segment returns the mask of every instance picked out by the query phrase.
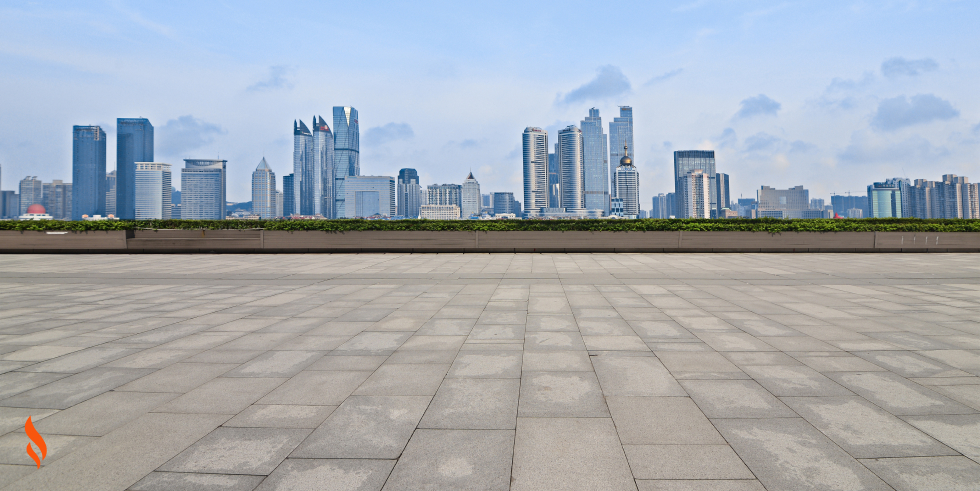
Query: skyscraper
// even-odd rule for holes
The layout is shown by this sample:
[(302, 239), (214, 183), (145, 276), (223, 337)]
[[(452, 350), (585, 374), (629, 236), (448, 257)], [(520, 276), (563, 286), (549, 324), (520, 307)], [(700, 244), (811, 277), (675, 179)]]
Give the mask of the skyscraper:
[(14, 216), (20, 216), (26, 214), (27, 208), (33, 204), (43, 204), (43, 183), (34, 176), (28, 176), (19, 182), (19, 212)]
[(561, 167), (561, 207), (565, 208), (566, 212), (573, 212), (585, 210), (584, 195), (584, 160), (582, 131), (573, 125), (560, 131), (558, 135), (559, 151), (559, 160)]
[(524, 131), (522, 137), (523, 167), (524, 199), (524, 209), (530, 217), (541, 214), (543, 208), (549, 207), (548, 144), (548, 134), (543, 129), (536, 127), (527, 127)]
[[(614, 177), (615, 168), (618, 166), (620, 160), (624, 155), (622, 151), (626, 145), (634, 152), (633, 160), (635, 160), (635, 147), (633, 139), (633, 119), (632, 108), (629, 106), (620, 106), (620, 116), (614, 119), (610, 123), (609, 144), (610, 152), (609, 169), (610, 177)], [(616, 196), (615, 182), (613, 182), (610, 191), (610, 196)]]
[(346, 216), (344, 201), (346, 194), (344, 187), (344, 177), (360, 175), (359, 162), (359, 134), (358, 111), (352, 107), (333, 107), (334, 133), (334, 187), (333, 192), (335, 197), (334, 212), (335, 217)]
[(333, 134), (325, 121), (322, 117), (314, 117), (314, 126), (312, 140), (313, 144), (312, 153), (312, 175), (316, 177), (312, 179), (314, 210), (314, 214), (320, 214), (327, 218), (333, 218), (334, 197), (333, 193), (334, 179), (334, 141)]
[(866, 217), (871, 218), (898, 218), (907, 217), (907, 215), (903, 215), (903, 209), (907, 207), (903, 201), (902, 191), (896, 183), (877, 182), (867, 187), (868, 195), (870, 214)]
[(427, 204), (432, 205), (452, 205), (461, 206), (461, 185), (455, 184), (435, 184), (427, 186)]
[(252, 174), (252, 213), (259, 216), (262, 219), (269, 219), (277, 216), (277, 195), (275, 174), (268, 165), (264, 156)]
[(720, 214), (721, 210), (725, 208), (730, 208), (730, 195), (729, 178), (728, 174), (722, 173), (716, 173), (715, 176), (715, 210), (713, 217), (716, 218), (725, 218)]
[(471, 171), (462, 184), (461, 193), (461, 217), (465, 219), (471, 216), (480, 214), (480, 204), (481, 198), (479, 182), (474, 177)]
[(624, 155), (621, 159), (615, 175), (617, 195), (616, 197), (622, 200), (623, 212), (624, 216), (635, 218), (639, 216), (639, 174), (629, 155), (629, 148), (624, 148)]
[(284, 176), (283, 177), (283, 197), (282, 216), (289, 217), (295, 214), (295, 204), (296, 200), (294, 199), (295, 187), (294, 174), (289, 174)]
[(493, 195), (493, 206), (495, 215), (506, 214), (512, 213), (516, 215), (517, 211), (516, 202), (511, 192), (495, 192)]
[(226, 160), (184, 159), (185, 166), (182, 170), (181, 182), (182, 194), (181, 219), (195, 219), (224, 220), (226, 213)]
[(408, 168), (404, 168), (399, 171), (397, 185), (397, 206), (396, 215), (409, 218), (418, 218), (420, 211), (421, 201), (420, 203), (421, 191), (418, 174), (415, 169)]
[(395, 178), (390, 176), (346, 176), (345, 181), (345, 218), (365, 218), (378, 215), (388, 217), (395, 216), (397, 212), (396, 187)]
[(559, 192), (560, 186), (560, 166), (557, 157), (557, 142), (555, 145), (555, 153), (549, 153), (548, 158), (548, 207), (553, 208), (560, 208), (560, 196)]
[(701, 169), (693, 169), (682, 177), (679, 182), (677, 199), (680, 210), (685, 218), (710, 218), (711, 209), (710, 204), (710, 195), (711, 181), (708, 173)]
[(73, 127), (73, 167), (72, 175), (73, 183), (71, 209), (71, 220), (81, 220), (82, 216), (106, 215), (105, 207), (106, 203), (106, 135), (100, 126), (77, 126)]
[[(715, 156), (714, 151), (693, 150), (691, 151), (674, 151), (674, 158), (675, 196), (679, 199), (683, 197), (681, 180), (689, 173), (696, 169), (702, 170), (709, 178), (709, 210), (716, 209), (717, 200), (714, 195), (716, 174), (715, 167)], [(680, 213), (677, 218), (694, 218), (683, 214), (689, 209), (683, 202), (679, 201), (674, 211)]]
[[(608, 175), (609, 168), (608, 163), (607, 135), (603, 133), (602, 121), (597, 108), (591, 108), (588, 116), (580, 123), (583, 136), (584, 166), (584, 181), (585, 209), (602, 210), (608, 215), (609, 207), (609, 197), (610, 181)], [(627, 143), (632, 144), (631, 140)]]
[(172, 210), (172, 180), (171, 165), (165, 163), (135, 162), (136, 203), (135, 219), (170, 219)]
[(50, 183), (46, 183), (42, 184), (43, 191), (42, 204), (49, 215), (58, 220), (65, 219), (70, 219), (71, 215), (72, 195), (72, 183), (65, 183), (61, 180), (54, 180)]
[(649, 218), (660, 219), (668, 219), (675, 215), (673, 208), (675, 203), (674, 193), (661, 193), (652, 198), (652, 208)]
[(117, 180), (117, 176), (116, 169), (106, 174), (105, 187), (105, 216), (110, 216), (108, 215), (116, 216)]
[(154, 129), (148, 119), (142, 118), (117, 118), (117, 145), (116, 162), (117, 179), (116, 216), (122, 219), (135, 219), (135, 162), (154, 162)]
[(315, 177), (313, 170), (313, 136), (305, 124), (301, 121), (294, 121), (293, 181), (293, 193), (294, 201), (293, 210), (295, 214), (306, 215), (315, 215), (314, 187)]

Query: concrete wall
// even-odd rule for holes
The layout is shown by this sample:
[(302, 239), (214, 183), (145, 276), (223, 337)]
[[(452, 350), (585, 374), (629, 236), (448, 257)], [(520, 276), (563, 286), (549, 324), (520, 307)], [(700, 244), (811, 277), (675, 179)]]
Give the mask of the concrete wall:
[(371, 231), (347, 232), (244, 230), (148, 230), (144, 231), (104, 231), (70, 232), (0, 231), (0, 253), (297, 253), (320, 252), (610, 252), (980, 252), (980, 233), (830, 232), (789, 232), (778, 234), (759, 232), (489, 232)]

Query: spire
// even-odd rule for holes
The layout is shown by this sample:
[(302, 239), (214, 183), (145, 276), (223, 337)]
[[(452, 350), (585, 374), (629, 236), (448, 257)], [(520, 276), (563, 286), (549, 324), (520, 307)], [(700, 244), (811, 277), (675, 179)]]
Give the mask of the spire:
[(256, 171), (264, 170), (269, 171), (271, 171), (271, 169), (268, 165), (265, 158), (263, 157), (256, 169)]
[(475, 180), (475, 179), (471, 171), (470, 171), (468, 176), (467, 179), (468, 180)]
[(624, 141), (624, 157), (621, 158), (620, 162), (620, 166), (633, 166), (632, 160), (629, 156), (628, 151), (628, 143)]

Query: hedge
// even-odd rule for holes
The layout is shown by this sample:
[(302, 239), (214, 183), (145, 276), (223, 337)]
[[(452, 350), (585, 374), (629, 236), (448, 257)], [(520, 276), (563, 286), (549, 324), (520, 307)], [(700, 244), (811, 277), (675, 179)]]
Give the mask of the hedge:
[(450, 221), (430, 220), (151, 220), (87, 221), (0, 221), (0, 230), (38, 231), (150, 230), (174, 229), (195, 230), (260, 229), (290, 231), (314, 231), (335, 232), (358, 231), (612, 231), (616, 232), (637, 231), (754, 231), (774, 233), (785, 232), (859, 232), (880, 231), (903, 232), (980, 232), (980, 220), (954, 219), (913, 219), (779, 219), (763, 218), (759, 219), (697, 219), (579, 220), (457, 220)]

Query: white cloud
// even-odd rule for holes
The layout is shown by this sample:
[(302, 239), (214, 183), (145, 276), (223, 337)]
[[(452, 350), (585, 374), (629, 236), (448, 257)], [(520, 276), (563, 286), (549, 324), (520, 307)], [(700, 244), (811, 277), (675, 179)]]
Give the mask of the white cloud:
[(921, 94), (910, 97), (900, 96), (880, 101), (877, 111), (872, 120), (872, 126), (877, 129), (885, 131), (893, 131), (903, 127), (931, 122), (939, 120), (950, 120), (960, 115), (959, 111), (954, 108), (951, 103), (932, 94)]

